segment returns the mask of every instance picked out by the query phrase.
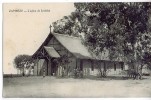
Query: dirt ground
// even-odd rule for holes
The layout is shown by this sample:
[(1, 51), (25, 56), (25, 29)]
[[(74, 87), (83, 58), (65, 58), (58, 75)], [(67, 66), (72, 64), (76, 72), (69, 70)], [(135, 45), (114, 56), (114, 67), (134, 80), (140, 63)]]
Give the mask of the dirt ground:
[(143, 80), (123, 79), (108, 79), (110, 78), (102, 79), (80, 79), (66, 78), (60, 79), (53, 77), (48, 77), (50, 76), (44, 77), (46, 78), (31, 76), (33, 77), (20, 77), (8, 78), (4, 78), (3, 85), (3, 97), (16, 97), (14, 98), (21, 97), (30, 97), (30, 98), (34, 97), (38, 98), (41, 97), (45, 98), (45, 97), (49, 98), (72, 97), (96, 97), (105, 98), (112, 97), (110, 98), (119, 97), (151, 97), (151, 76), (149, 76), (143, 79)]

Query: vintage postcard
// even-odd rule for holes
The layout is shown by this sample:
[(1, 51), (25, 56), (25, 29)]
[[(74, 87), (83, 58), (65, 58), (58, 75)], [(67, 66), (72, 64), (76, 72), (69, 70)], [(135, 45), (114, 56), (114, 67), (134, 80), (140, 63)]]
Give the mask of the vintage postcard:
[(150, 98), (151, 96), (151, 25), (151, 3), (147, 2), (118, 2), (114, 3), (104, 2), (93, 2), (89, 3), (85, 2), (81, 3), (75, 2), (65, 3), (3, 3), (3, 97), (6, 98), (128, 98), (132, 97), (139, 98), (145, 97)]

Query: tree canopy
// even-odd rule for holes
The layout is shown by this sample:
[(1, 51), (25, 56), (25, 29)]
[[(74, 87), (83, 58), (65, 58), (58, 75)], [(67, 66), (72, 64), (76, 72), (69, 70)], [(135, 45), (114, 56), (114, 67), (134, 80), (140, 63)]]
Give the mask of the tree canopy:
[(20, 55), (16, 56), (14, 60), (14, 64), (17, 66), (15, 67), (21, 69), (27, 67), (25, 68), (29, 68), (31, 65), (32, 64), (34, 63), (33, 58), (31, 56), (27, 55)]
[(64, 18), (53, 23), (54, 28), (54, 32), (60, 33), (63, 34), (67, 34), (75, 36), (79, 36), (80, 34), (84, 34), (84, 42), (87, 47), (97, 55), (106, 49), (107, 50), (109, 51), (109, 55), (110, 59), (114, 59), (119, 58), (126, 62), (139, 62), (142, 64), (147, 64), (151, 62), (151, 56), (149, 56), (151, 53), (151, 3), (147, 2), (148, 3), (131, 3), (102, 3), (98, 2), (96, 3), (75, 3), (74, 5), (76, 9), (75, 11), (70, 14), (72, 15), (66, 16)]

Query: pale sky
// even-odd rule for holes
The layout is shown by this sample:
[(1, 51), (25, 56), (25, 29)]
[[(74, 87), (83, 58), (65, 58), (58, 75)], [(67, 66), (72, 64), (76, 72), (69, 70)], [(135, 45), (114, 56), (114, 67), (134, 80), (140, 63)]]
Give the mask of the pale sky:
[[(50, 31), (49, 27), (52, 22), (53, 22), (60, 19), (64, 16), (68, 15), (73, 11), (75, 10), (73, 3), (46, 3), (40, 4), (42, 3), (38, 3), (34, 4), (3, 4), (3, 72), (6, 73), (15, 73), (17, 72), (15, 68), (14, 69), (13, 61), (16, 56), (20, 54), (25, 54), (32, 55), (39, 47), (48, 35)], [(17, 10), (15, 9), (23, 10), (23, 12), (10, 12), (9, 11)], [(41, 12), (41, 9), (42, 10), (50, 10), (50, 12)], [(32, 10), (37, 11), (35, 12), (24, 12), (29, 10)], [(40, 12), (37, 12), (38, 9)]]

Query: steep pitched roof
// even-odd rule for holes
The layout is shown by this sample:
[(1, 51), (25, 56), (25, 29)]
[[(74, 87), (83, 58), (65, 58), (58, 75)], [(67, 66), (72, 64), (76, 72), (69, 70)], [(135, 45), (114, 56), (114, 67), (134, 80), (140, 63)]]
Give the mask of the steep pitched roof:
[(47, 44), (48, 44), (48, 43), (53, 36), (50, 32), (49, 34), (45, 40), (37, 50), (32, 56), (34, 59), (35, 57), (40, 50)]
[[(41, 50), (44, 46), (46, 46), (52, 37), (55, 37), (60, 43), (61, 44), (71, 53), (77, 58), (82, 59), (90, 59), (105, 60), (110, 60), (108, 56), (110, 54), (106, 51), (105, 51), (99, 54), (100, 56), (101, 54), (101, 58), (96, 57), (96, 56), (89, 52), (87, 47), (83, 44), (82, 45), (82, 40), (80, 38), (67, 35), (55, 33), (50, 33), (46, 39), (39, 48), (33, 55), (33, 57), (35, 56), (37, 52)], [(120, 61), (118, 60), (113, 60), (116, 61)]]
[(85, 47), (82, 43), (82, 40), (80, 38), (66, 35), (61, 34), (53, 33), (53, 35), (64, 47), (76, 57), (78, 58), (85, 59), (94, 59), (86, 47), (86, 45)]

